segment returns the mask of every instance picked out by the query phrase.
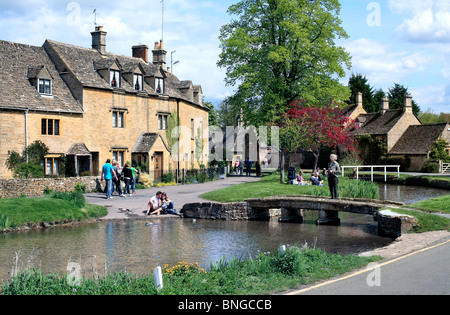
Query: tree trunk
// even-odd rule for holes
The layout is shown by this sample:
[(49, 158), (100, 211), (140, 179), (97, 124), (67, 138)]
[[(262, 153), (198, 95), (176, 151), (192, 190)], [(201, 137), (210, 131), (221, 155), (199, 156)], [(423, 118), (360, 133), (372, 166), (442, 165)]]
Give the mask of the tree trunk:
[(281, 147), (280, 166), (280, 183), (284, 184), (285, 176), (285, 154), (283, 149)]

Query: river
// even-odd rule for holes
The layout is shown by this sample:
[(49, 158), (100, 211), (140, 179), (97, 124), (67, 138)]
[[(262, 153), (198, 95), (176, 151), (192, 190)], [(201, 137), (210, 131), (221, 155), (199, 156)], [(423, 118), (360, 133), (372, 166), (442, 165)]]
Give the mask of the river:
[[(137, 274), (149, 273), (155, 266), (167, 264), (172, 267), (182, 261), (189, 263), (198, 263), (203, 267), (208, 268), (212, 262), (233, 257), (245, 259), (252, 257), (261, 252), (274, 252), (283, 244), (314, 246), (328, 252), (345, 254), (358, 253), (388, 245), (393, 239), (377, 236), (377, 225), (372, 216), (347, 213), (340, 213), (341, 227), (314, 225), (319, 213), (307, 210), (304, 214), (304, 224), (279, 223), (275, 218), (266, 222), (244, 221), (221, 221), (161, 218), (150, 224), (143, 220), (127, 221), (110, 221), (76, 226), (27, 231), (0, 235), (0, 280), (8, 278), (13, 266), (22, 269), (32, 266), (48, 273), (64, 273), (69, 262), (74, 262), (81, 265), (83, 275), (101, 274), (125, 270)], [(448, 191), (421, 187), (388, 185), (380, 184), (380, 199), (404, 202), (408, 204), (418, 201), (448, 194)]]

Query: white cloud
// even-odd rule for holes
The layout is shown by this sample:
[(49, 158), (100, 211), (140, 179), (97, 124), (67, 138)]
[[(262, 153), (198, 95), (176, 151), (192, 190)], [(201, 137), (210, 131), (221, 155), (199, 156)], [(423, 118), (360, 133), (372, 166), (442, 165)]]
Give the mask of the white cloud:
[(417, 0), (389, 0), (389, 6), (392, 11), (396, 13), (404, 13), (411, 17), (405, 19), (398, 27), (396, 31), (400, 33), (406, 38), (411, 41), (424, 43), (429, 42), (446, 42), (450, 40), (450, 1), (446, 0), (425, 0), (421, 1)]
[(413, 52), (401, 50), (397, 50), (397, 48), (387, 44), (384, 44), (372, 39), (363, 38), (351, 42), (345, 45), (347, 50), (352, 56), (352, 65), (353, 71), (367, 76), (372, 85), (388, 86), (394, 82), (400, 82), (409, 76), (415, 73), (426, 70), (434, 61), (432, 57), (422, 52)]

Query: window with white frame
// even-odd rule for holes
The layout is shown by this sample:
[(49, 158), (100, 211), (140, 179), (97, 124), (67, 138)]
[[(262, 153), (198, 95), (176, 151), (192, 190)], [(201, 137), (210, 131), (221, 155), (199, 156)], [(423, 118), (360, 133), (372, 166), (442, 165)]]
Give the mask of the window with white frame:
[(125, 152), (123, 151), (113, 151), (113, 160), (117, 161), (119, 163), (120, 167), (123, 167), (124, 163), (124, 156)]
[(133, 86), (135, 90), (139, 91), (143, 91), (143, 75), (139, 74), (133, 74)]
[(118, 88), (121, 86), (121, 82), (120, 71), (116, 70), (110, 70), (110, 79), (109, 77), (110, 82), (110, 86), (114, 88)]
[(168, 116), (166, 115), (158, 115), (158, 129), (161, 130), (167, 130), (168, 126)]
[(112, 127), (115, 128), (124, 128), (124, 112), (122, 111), (113, 111), (112, 114)]
[(39, 79), (39, 85), (38, 90), (39, 88), (39, 93), (42, 94), (50, 95), (52, 94), (51, 81), (52, 80), (46, 79)]
[(155, 92), (159, 94), (163, 94), (164, 92), (164, 79), (162, 78), (155, 77)]

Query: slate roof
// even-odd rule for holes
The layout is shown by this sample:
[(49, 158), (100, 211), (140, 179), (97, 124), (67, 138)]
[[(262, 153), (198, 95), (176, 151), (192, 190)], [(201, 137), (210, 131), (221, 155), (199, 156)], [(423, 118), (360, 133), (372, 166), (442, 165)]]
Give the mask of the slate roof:
[(396, 110), (388, 110), (383, 114), (380, 112), (378, 113), (362, 114), (357, 117), (356, 122), (361, 122), (361, 127), (353, 131), (353, 135), (363, 135), (367, 134), (374, 135), (384, 135), (388, 133), (395, 125), (400, 119), (404, 113), (403, 109), (398, 109)]
[(161, 140), (168, 151), (170, 151), (167, 145), (161, 135), (157, 133), (145, 133), (143, 134), (142, 134), (133, 150), (132, 149), (132, 153), (146, 153), (150, 152), (151, 149), (159, 137)]
[(436, 141), (440, 138), (443, 133), (448, 127), (448, 123), (442, 123), (440, 124), (412, 125), (408, 128), (389, 153), (395, 155), (402, 155), (409, 154), (426, 155), (430, 152), (432, 147)]
[[(0, 108), (7, 109), (25, 109), (43, 111), (51, 111), (73, 113), (83, 113), (81, 106), (75, 99), (68, 87), (61, 78), (53, 63), (43, 48), (39, 47), (9, 42), (0, 40)], [(38, 91), (37, 87), (32, 85), (31, 80), (36, 79), (44, 68), (50, 75), (52, 79), (52, 96), (41, 96)]]
[[(147, 63), (141, 59), (128, 56), (119, 55), (107, 52), (104, 55), (95, 49), (81, 47), (62, 43), (50, 40), (46, 40), (44, 47), (55, 52), (58, 58), (63, 62), (65, 66), (75, 77), (80, 82), (83, 87), (87, 87), (113, 90), (108, 81), (103, 78), (96, 70), (109, 68), (116, 60), (124, 74), (125, 73), (132, 71), (140, 65), (144, 72), (144, 76), (153, 76), (160, 71), (160, 67), (151, 63)], [(179, 88), (185, 88), (188, 83), (193, 84), (189, 81), (180, 81), (176, 76), (169, 72), (163, 71), (166, 78), (165, 83), (165, 95), (173, 98), (180, 99), (202, 108), (203, 109), (210, 110), (202, 104), (201, 100), (192, 100)], [(131, 82), (127, 82), (122, 76), (122, 84), (121, 89), (129, 93), (143, 93), (135, 90)], [(151, 96), (159, 96), (150, 85), (144, 82), (144, 92)]]

